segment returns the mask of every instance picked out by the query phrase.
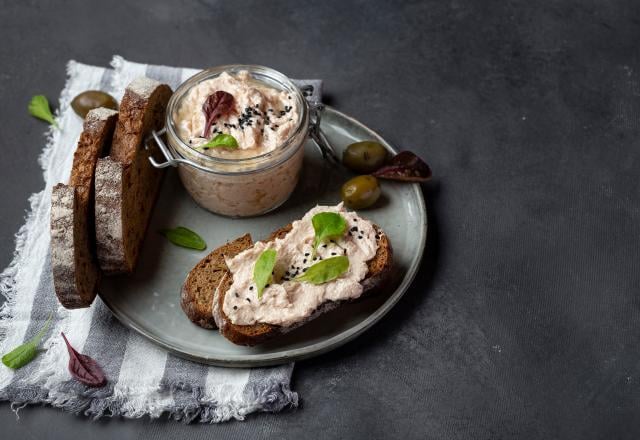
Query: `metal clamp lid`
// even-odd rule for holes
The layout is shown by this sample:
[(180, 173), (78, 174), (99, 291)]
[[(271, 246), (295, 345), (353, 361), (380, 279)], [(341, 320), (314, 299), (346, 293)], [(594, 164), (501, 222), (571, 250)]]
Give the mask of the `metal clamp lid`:
[(149, 138), (147, 138), (147, 142), (153, 139), (166, 159), (166, 162), (159, 163), (150, 155), (149, 160), (154, 167), (159, 169), (169, 167), (169, 166), (176, 167), (180, 164), (185, 164), (206, 172), (209, 170), (195, 162), (179, 157), (175, 157), (171, 148), (167, 146), (161, 137), (166, 131), (166, 127), (158, 131), (153, 130)]

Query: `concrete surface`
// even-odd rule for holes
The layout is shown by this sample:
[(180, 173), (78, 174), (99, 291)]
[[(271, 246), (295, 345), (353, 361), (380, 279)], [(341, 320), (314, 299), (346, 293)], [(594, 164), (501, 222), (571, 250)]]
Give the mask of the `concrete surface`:
[(638, 438), (640, 434), (640, 269), (640, 155), (638, 142), (640, 110), (640, 8), (637, 2), (581, 0), (560, 2), (504, 1), (393, 2), (351, 1), (134, 1), (3, 1), (0, 10), (0, 180), (0, 267), (10, 263), (14, 234), (23, 222), (28, 196), (43, 186), (37, 158), (42, 148), (44, 124), (27, 116), (26, 105), (32, 94), (43, 93), (55, 101), (63, 85), (67, 59), (105, 65), (115, 52), (131, 60), (189, 66), (204, 66), (238, 62), (269, 65), (293, 77), (323, 77), (330, 103), (373, 127), (401, 147), (419, 152), (433, 167), (435, 179), (424, 187), (431, 218), (427, 256), (414, 287), (387, 318), (364, 336), (336, 352), (296, 365), (294, 386), (304, 402), (298, 410), (275, 415), (265, 414), (218, 426), (182, 425), (174, 422), (107, 420), (94, 423), (47, 407), (22, 409), (18, 422), (7, 403), (0, 405), (2, 438), (174, 439), (179, 438), (331, 438), (554, 439)]

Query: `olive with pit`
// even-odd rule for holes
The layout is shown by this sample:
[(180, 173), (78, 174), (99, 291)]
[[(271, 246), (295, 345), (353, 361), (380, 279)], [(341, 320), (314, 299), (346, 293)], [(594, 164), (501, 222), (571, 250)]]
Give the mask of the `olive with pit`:
[(87, 113), (91, 110), (101, 107), (105, 107), (110, 109), (117, 110), (118, 106), (117, 101), (110, 95), (104, 92), (95, 90), (90, 90), (81, 93), (74, 98), (71, 103), (71, 106), (76, 114), (85, 119)]
[(379, 143), (371, 141), (363, 141), (350, 144), (343, 152), (343, 164), (351, 170), (361, 173), (370, 173), (381, 167), (385, 162), (387, 155), (387, 150)]
[(342, 199), (347, 207), (354, 209), (362, 209), (370, 207), (377, 201), (380, 196), (381, 191), (378, 182), (376, 178), (370, 175), (360, 175), (349, 180), (342, 186), (341, 195)]

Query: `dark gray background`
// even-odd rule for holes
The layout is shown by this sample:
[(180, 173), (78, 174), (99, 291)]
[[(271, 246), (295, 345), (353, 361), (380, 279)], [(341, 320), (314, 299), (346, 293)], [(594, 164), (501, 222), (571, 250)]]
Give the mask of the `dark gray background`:
[(361, 338), (334, 353), (296, 365), (294, 387), (303, 398), (301, 409), (276, 415), (250, 416), (247, 421), (213, 426), (184, 426), (175, 422), (107, 420), (95, 423), (47, 407), (21, 410), (19, 422), (6, 404), (0, 405), (2, 438), (181, 438), (256, 438), (269, 435), (285, 438), (491, 438), (638, 438), (640, 434), (640, 303), (638, 299), (640, 276), (640, 154), (638, 141), (640, 112), (640, 9), (636, 1), (431, 1), (427, 2), (277, 1), (124, 2), (23, 0), (3, 3), (0, 9), (0, 201), (0, 267), (10, 263), (14, 233), (23, 222), (28, 196), (44, 186), (37, 159), (43, 145), (44, 124), (27, 116), (26, 105), (32, 94), (45, 93), (54, 103), (65, 81), (65, 64), (68, 58), (104, 66), (115, 52), (131, 60), (197, 67), (237, 62), (267, 64), (295, 78), (323, 77), (332, 104), (375, 128), (398, 146), (418, 152), (431, 164), (436, 178), (424, 187), (430, 215), (428, 254), (414, 286), (387, 318)]

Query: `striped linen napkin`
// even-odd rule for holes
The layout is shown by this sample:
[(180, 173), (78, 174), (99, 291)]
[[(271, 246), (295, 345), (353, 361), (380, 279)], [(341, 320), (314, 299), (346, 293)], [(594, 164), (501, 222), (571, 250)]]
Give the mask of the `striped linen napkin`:
[[(122, 326), (98, 297), (90, 309), (66, 310), (58, 305), (53, 288), (49, 250), (49, 218), (51, 189), (56, 183), (66, 181), (71, 169), (73, 154), (83, 124), (70, 107), (70, 100), (82, 91), (93, 89), (104, 90), (120, 100), (127, 84), (136, 77), (145, 75), (167, 83), (174, 89), (198, 70), (132, 63), (116, 55), (112, 62), (113, 69), (91, 66), (72, 61), (68, 63), (68, 80), (59, 100), (57, 119), (60, 130), (50, 129), (47, 144), (40, 158), (46, 184), (44, 190), (30, 197), (31, 208), (25, 223), (17, 234), (16, 250), (11, 264), (0, 276), (0, 293), (7, 299), (0, 309), (0, 353), (6, 353), (31, 338), (44, 324), (52, 312), (54, 317), (41, 345), (44, 350), (29, 365), (14, 371), (0, 364), (0, 400), (9, 401), (16, 410), (30, 404), (44, 403), (95, 418), (107, 416), (141, 417), (147, 415), (154, 418), (166, 413), (176, 420), (216, 423), (234, 418), (242, 420), (246, 414), (258, 411), (278, 411), (284, 408), (297, 406), (299, 396), (289, 388), (294, 364), (270, 368), (234, 369), (206, 366), (176, 357)], [(72, 379), (67, 369), (68, 357), (66, 348), (60, 334), (62, 330), (77, 350), (96, 359), (108, 376), (108, 384), (102, 388), (90, 388)], [(321, 81), (300, 81), (314, 85), (317, 100), (321, 89)]]

